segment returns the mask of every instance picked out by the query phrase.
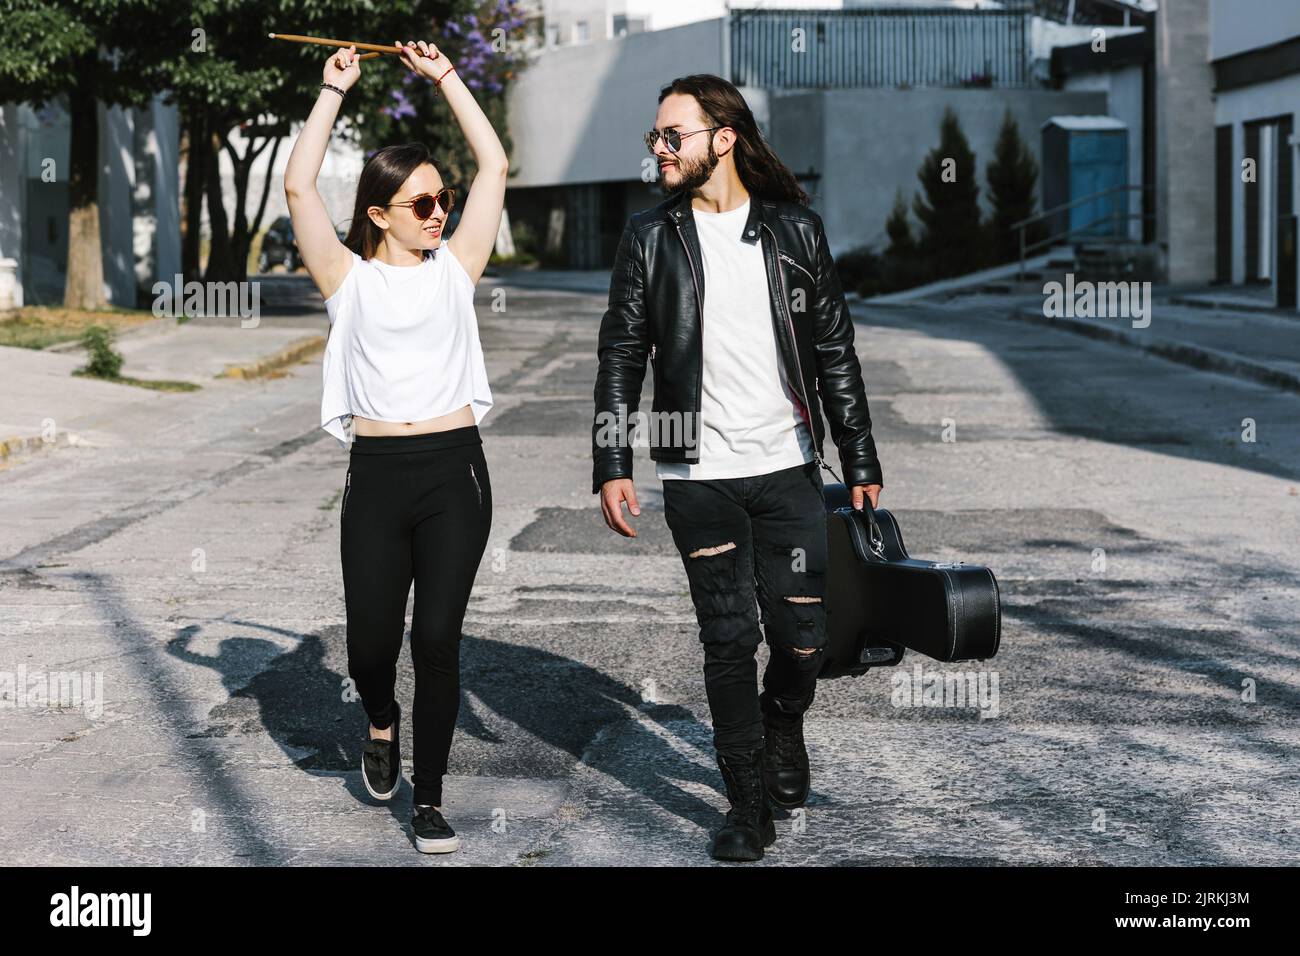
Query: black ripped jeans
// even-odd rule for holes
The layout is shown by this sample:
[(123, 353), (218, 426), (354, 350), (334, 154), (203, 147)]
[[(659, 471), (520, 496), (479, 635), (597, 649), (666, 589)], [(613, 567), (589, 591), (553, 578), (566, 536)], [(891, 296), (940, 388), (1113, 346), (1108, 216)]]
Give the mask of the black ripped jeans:
[(397, 665), (405, 631), (405, 611), (413, 582), (415, 591), (410, 650), (414, 668), (414, 694), (409, 737), (413, 762), (414, 803), (438, 805), (460, 703), (459, 658), (463, 619), (489, 534), (492, 517), (492, 489), (477, 425), (430, 433), (398, 436), (357, 436), (353, 441), (343, 496), (340, 543), (345, 597), (348, 671), (371, 723), (380, 730), (389, 727), (396, 715), (395, 686)]
[[(666, 519), (685, 566), (705, 654), (704, 677), (714, 725), (714, 746), (719, 755), (733, 757), (752, 752), (763, 744), (762, 714), (757, 687), (756, 647), (765, 634), (771, 654), (763, 677), (764, 699), (786, 714), (803, 714), (812, 703), (826, 639), (824, 598), (827, 548), (823, 485), (816, 461), (758, 476), (710, 480), (672, 479), (662, 481)], [(756, 597), (763, 625), (760, 634)]]

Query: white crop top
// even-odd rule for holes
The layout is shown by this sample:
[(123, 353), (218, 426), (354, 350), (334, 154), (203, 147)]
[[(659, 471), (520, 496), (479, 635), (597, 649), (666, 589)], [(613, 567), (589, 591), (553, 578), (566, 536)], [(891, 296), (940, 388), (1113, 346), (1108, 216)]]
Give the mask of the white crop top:
[(340, 288), (324, 303), (331, 325), (324, 356), (321, 426), (346, 447), (352, 438), (352, 415), (381, 421), (412, 422), (441, 416), (469, 404), (478, 425), (493, 403), (488, 382), (473, 303), (474, 282), (445, 241), (418, 266), (394, 266), (352, 253), (353, 263)]

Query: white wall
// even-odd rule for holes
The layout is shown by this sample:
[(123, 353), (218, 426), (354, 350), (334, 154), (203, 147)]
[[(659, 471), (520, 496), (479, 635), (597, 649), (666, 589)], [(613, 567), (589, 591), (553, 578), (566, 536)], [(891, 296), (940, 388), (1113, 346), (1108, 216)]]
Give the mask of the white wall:
[(129, 111), (120, 107), (107, 108), (101, 102), (98, 109), (99, 123), (100, 168), (98, 187), (104, 289), (109, 301), (117, 307), (134, 308), (136, 301), (136, 282), (134, 270), (134, 229), (132, 199), (135, 185), (134, 138), (134, 118)]
[[(54, 107), (38, 113), (26, 105), (0, 104), (0, 257), (19, 260), (17, 305), (36, 300), (60, 301), (66, 264), (65, 241), (68, 225), (69, 127), (67, 113)], [(163, 106), (159, 96), (145, 112), (99, 105), (99, 200), (104, 289), (111, 304), (132, 309), (136, 303), (136, 219), (139, 211), (133, 199), (136, 179), (135, 126), (140, 115), (151, 116), (157, 132), (153, 218), (159, 231), (157, 241), (160, 274), (170, 276), (179, 270), (179, 222), (176, 160), (178, 139), (175, 107)], [(42, 176), (45, 160), (54, 161), (54, 182), (43, 182)], [(47, 239), (52, 234), (59, 238), (53, 247)]]
[(1274, 44), (1300, 36), (1300, 3), (1295, 0), (1211, 0), (1211, 41), (1210, 58), (1215, 60)]
[[(938, 144), (940, 124), (945, 108), (953, 108), (975, 154), (981, 202), (988, 209), (987, 169), (1006, 108), (1010, 108), (1028, 145), (1040, 165), (1039, 197), (1041, 193), (1041, 124), (1053, 115), (1107, 113), (1105, 93), (1044, 90), (927, 89), (900, 90), (854, 89), (773, 96), (773, 144), (781, 158), (798, 174), (811, 162), (822, 170), (821, 200), (815, 204), (824, 221), (833, 255), (865, 243), (880, 248), (888, 240), (883, 229), (900, 187), (908, 204), (920, 186), (915, 174), (928, 151)], [(817, 143), (823, 144), (819, 158)]]
[[(1241, 177), (1241, 162), (1246, 157), (1244, 122), (1270, 118), (1289, 111), (1298, 118), (1292, 136), (1300, 136), (1300, 75), (1293, 75), (1272, 81), (1217, 94), (1215, 109), (1215, 125), (1233, 124), (1233, 219), (1232, 223), (1233, 283), (1242, 283), (1245, 277), (1245, 246), (1244, 242), (1245, 216), (1244, 184)], [(1300, 214), (1300, 151), (1293, 143), (1290, 153), (1293, 169), (1293, 214)]]
[(154, 153), (155, 162), (154, 197), (155, 246), (156, 266), (154, 279), (168, 280), (181, 271), (181, 244), (179, 159), (180, 123), (179, 112), (175, 106), (165, 106), (160, 96), (155, 97), (149, 108), (152, 122), (152, 131), (148, 148)]
[(25, 136), (20, 117), (20, 105), (0, 103), (0, 257), (17, 261), (17, 285), (13, 294), (16, 306), (24, 305), (23, 290), (23, 230), (26, 219), (25, 203), (26, 199), (24, 162)]
[(510, 187), (639, 180), (643, 158), (649, 159), (642, 136), (653, 125), (660, 88), (678, 76), (694, 73), (724, 74), (724, 19), (715, 19), (671, 29), (596, 41), (582, 46), (556, 49), (539, 55), (523, 70), (507, 95), (509, 125), (514, 147), (512, 162), (519, 172), (508, 181)]
[[(339, 122), (331, 139), (317, 179), (317, 187), (331, 219), (337, 228), (346, 231), (352, 214), (358, 180), (365, 161), (363, 151), (341, 136), (344, 121)], [(298, 122), (293, 125), (291, 134), (281, 142), (274, 166), (270, 171), (271, 181), (261, 228), (266, 230), (276, 218), (289, 215), (284, 194), (283, 175), (302, 123)], [(272, 147), (268, 146), (254, 163), (251, 170), (245, 208), (251, 222), (267, 176)], [(229, 223), (233, 225), (235, 198), (232, 162), (223, 150), (220, 156), (223, 201)], [(248, 144), (237, 130), (231, 136), (232, 145), (242, 154)], [(201, 226), (204, 236), (211, 235), (205, 202)], [(304, 121), (310, 105), (304, 112)]]
[[(1141, 65), (1133, 65), (1119, 70), (1073, 74), (1067, 78), (1063, 88), (1072, 91), (1092, 91), (1105, 93), (1108, 105), (1107, 114), (1124, 122), (1128, 128), (1128, 160), (1127, 183), (1140, 186), (1142, 179), (1143, 113), (1143, 73)], [(1129, 222), (1129, 237), (1135, 241), (1142, 241), (1142, 220), (1134, 219)], [(1129, 209), (1133, 214), (1141, 211), (1141, 192), (1133, 191), (1128, 195)]]

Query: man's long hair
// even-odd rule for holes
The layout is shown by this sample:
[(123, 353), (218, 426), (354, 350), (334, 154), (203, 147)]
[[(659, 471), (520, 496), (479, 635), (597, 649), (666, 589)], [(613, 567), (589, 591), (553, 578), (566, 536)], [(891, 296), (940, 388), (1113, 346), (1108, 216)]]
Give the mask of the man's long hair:
[(711, 74), (693, 74), (675, 79), (661, 90), (658, 100), (660, 104), (667, 96), (675, 93), (690, 95), (696, 100), (707, 126), (730, 126), (738, 136), (732, 152), (738, 175), (748, 192), (761, 198), (791, 201), (806, 206), (810, 204), (810, 198), (797, 181), (793, 173), (776, 155), (759, 130), (750, 108), (735, 86), (721, 77)]

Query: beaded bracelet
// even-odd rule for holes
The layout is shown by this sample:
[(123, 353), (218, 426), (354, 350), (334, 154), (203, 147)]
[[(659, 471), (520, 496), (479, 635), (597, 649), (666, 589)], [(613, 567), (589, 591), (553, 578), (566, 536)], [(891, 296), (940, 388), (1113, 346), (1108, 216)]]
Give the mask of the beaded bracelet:
[(346, 91), (338, 87), (328, 83), (322, 83), (319, 89), (328, 89), (333, 91), (340, 95), (340, 97), (346, 97)]

